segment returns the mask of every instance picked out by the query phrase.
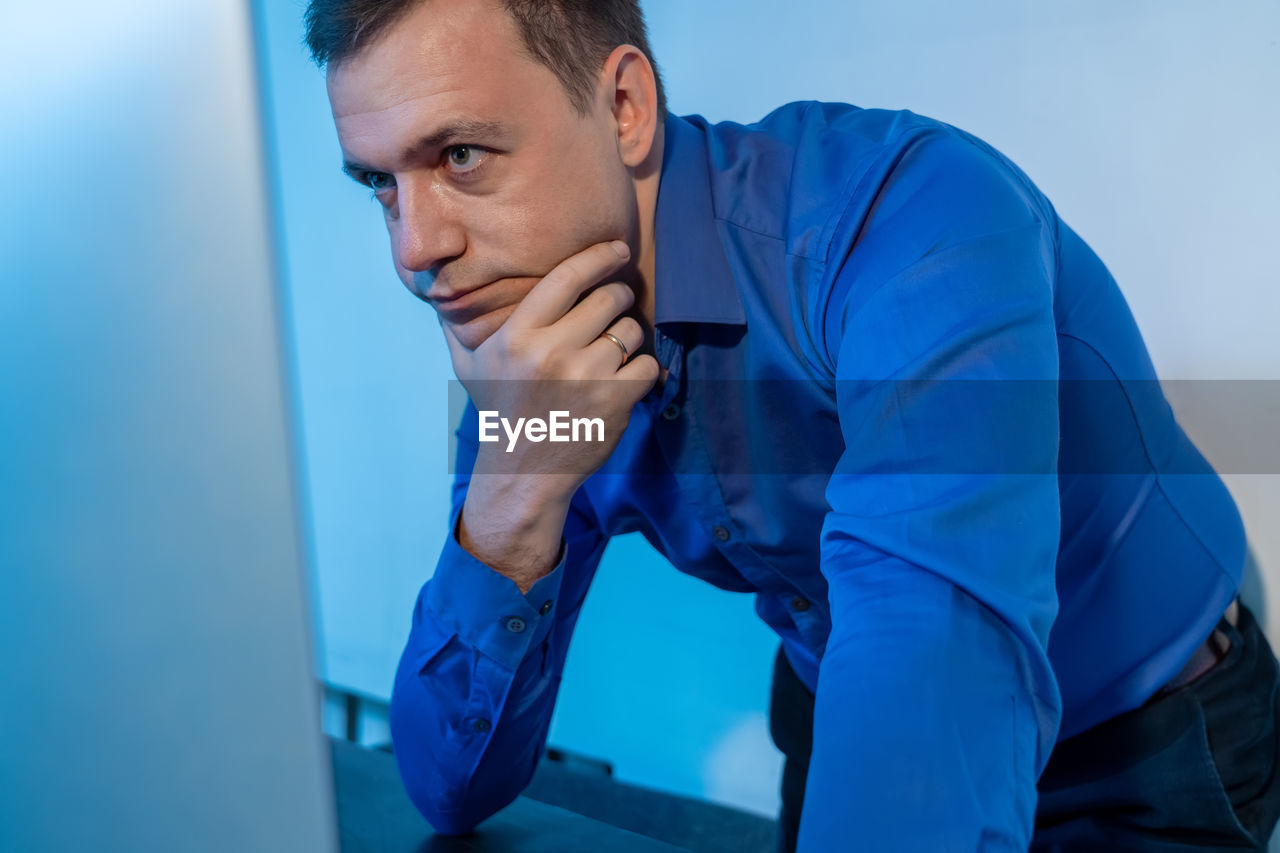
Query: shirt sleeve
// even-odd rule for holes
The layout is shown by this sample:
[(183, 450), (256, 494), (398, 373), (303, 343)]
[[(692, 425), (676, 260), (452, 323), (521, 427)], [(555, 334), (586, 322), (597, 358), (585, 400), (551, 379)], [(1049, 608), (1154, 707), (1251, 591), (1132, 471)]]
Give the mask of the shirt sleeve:
[(523, 595), (513, 581), (476, 559), (457, 543), (456, 528), (476, 456), (477, 414), (469, 400), (458, 435), (457, 473), (453, 484), (450, 532), (431, 579), (424, 584), (413, 611), (409, 637), (397, 668), (390, 709), (390, 724), (398, 767), (409, 797), (432, 826), (442, 834), (462, 834), (510, 803), (528, 785), (544, 747), (571, 634), (606, 542), (581, 490), (571, 503), (559, 564)]
[(821, 569), (829, 584), (832, 629), (818, 675), (812, 756), (799, 838), (801, 851), (842, 850), (849, 838), (868, 850), (1026, 850), (1032, 837), (1037, 779), (1056, 737), (1061, 704), (1045, 650), (1057, 606), (1054, 576), (1059, 533), (1056, 339), (1053, 310), (1055, 259), (1052, 209), (1015, 168), (992, 150), (950, 129), (925, 132), (896, 152), (875, 192), (852, 199), (832, 248), (826, 285), (825, 346), (835, 366), (837, 407), (845, 448), (826, 490), (830, 508), (821, 533)]

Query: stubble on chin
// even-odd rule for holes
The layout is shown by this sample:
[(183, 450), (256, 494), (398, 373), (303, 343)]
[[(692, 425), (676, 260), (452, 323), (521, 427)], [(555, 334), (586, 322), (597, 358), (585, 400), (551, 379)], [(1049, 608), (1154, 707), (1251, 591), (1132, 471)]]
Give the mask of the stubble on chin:
[(465, 323), (454, 323), (441, 319), (442, 324), (447, 324), (460, 343), (469, 351), (473, 351), (499, 330), (515, 310), (518, 304), (512, 303), (485, 313)]

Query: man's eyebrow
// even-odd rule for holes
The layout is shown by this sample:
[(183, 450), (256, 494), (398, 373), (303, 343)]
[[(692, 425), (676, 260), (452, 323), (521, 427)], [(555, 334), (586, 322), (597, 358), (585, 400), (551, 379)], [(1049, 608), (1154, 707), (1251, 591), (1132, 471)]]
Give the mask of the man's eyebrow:
[[(409, 160), (419, 153), (478, 138), (490, 138), (506, 136), (507, 127), (499, 122), (491, 121), (463, 119), (447, 125), (419, 139), (403, 153), (402, 159)], [(344, 159), (341, 171), (359, 182), (359, 173), (375, 171), (380, 171), (353, 160)]]

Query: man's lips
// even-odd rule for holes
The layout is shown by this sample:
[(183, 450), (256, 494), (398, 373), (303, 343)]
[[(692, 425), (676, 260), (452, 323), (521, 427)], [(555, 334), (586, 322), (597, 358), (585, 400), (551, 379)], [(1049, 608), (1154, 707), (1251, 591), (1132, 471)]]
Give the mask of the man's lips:
[(511, 305), (521, 300), (529, 288), (522, 287), (522, 280), (510, 279), (500, 279), (450, 296), (427, 294), (427, 299), (433, 306), (441, 317), (452, 324), (464, 324), (484, 315)]
[(442, 317), (452, 323), (465, 323), (499, 306), (491, 296), (492, 284), (485, 284), (472, 289), (453, 294), (448, 296), (427, 294), (427, 299)]

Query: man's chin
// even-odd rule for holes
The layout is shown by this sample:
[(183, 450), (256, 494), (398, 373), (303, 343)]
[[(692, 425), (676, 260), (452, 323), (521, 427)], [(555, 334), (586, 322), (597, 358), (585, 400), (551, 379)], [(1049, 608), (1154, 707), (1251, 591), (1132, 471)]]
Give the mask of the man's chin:
[(517, 307), (513, 304), (487, 312), (471, 320), (461, 323), (455, 323), (443, 320), (460, 343), (469, 351), (473, 351), (500, 329)]

